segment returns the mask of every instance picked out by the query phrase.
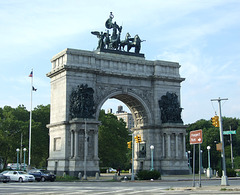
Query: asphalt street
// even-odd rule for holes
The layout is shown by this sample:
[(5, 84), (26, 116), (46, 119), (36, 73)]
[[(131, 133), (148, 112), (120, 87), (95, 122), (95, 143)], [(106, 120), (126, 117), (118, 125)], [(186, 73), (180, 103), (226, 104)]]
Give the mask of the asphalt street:
[(162, 180), (154, 181), (117, 181), (113, 182), (109, 180), (111, 177), (100, 177), (100, 180), (95, 180), (94, 178), (90, 178), (86, 181), (64, 182), (28, 182), (22, 183), (16, 182), (4, 183), (0, 183), (0, 194), (81, 194), (92, 194), (96, 195), (113, 194), (137, 194), (141, 195), (146, 194), (209, 194), (240, 194), (240, 180), (236, 179), (228, 179), (230, 186), (221, 186), (221, 180), (216, 178), (210, 179), (203, 178), (201, 181), (201, 187), (199, 187), (199, 183), (198, 178), (196, 178), (195, 187), (192, 187), (193, 183), (190, 177), (170, 176), (168, 177), (163, 177)]

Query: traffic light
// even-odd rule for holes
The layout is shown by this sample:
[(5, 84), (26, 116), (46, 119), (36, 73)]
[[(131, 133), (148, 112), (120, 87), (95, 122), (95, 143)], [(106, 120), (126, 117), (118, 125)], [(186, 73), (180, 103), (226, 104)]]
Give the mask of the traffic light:
[(142, 140), (141, 139), (141, 135), (138, 135), (138, 142), (139, 144)]
[(215, 121), (216, 123), (215, 119), (215, 116), (211, 118), (212, 125), (215, 126)]
[(219, 117), (217, 116), (215, 116), (211, 118), (212, 125), (216, 127), (219, 127)]
[(141, 139), (141, 135), (136, 135), (134, 138), (136, 142), (136, 143), (140, 143), (142, 140)]
[(137, 134), (134, 138), (137, 144), (138, 143), (139, 143), (138, 139), (138, 135)]
[(130, 142), (127, 142), (129, 150), (130, 149), (132, 148), (132, 141), (128, 141)]

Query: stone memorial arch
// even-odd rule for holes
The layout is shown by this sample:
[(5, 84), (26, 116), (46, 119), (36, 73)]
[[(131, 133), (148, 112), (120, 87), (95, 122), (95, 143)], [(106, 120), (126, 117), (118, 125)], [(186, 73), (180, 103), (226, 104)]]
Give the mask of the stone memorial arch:
[[(141, 135), (142, 143), (134, 143), (135, 147), (134, 158), (134, 171), (144, 169), (149, 170), (151, 165), (151, 155), (150, 146), (154, 145), (154, 169), (159, 171), (163, 174), (184, 174), (189, 173), (185, 148), (185, 139), (186, 129), (181, 118), (180, 93), (181, 83), (185, 79), (180, 77), (179, 72), (180, 65), (176, 62), (172, 62), (156, 60), (154, 61), (146, 60), (143, 54), (139, 53), (140, 47), (133, 52), (127, 51), (121, 51), (113, 46), (114, 38), (108, 46), (99, 33), (91, 32), (99, 37), (99, 45), (97, 51), (89, 51), (73, 49), (68, 48), (59, 53), (52, 58), (52, 69), (47, 75), (51, 80), (51, 106), (49, 130), (50, 142), (48, 164), (48, 169), (58, 174), (66, 173), (75, 176), (79, 174), (95, 175), (99, 170), (98, 145), (98, 127), (100, 123), (98, 120), (99, 113), (102, 106), (109, 98), (115, 98), (126, 104), (130, 110), (133, 116), (135, 125), (132, 130), (135, 135)], [(113, 28), (110, 23), (114, 16), (110, 16), (106, 23), (106, 27)], [(109, 38), (107, 32), (104, 39)], [(120, 34), (121, 28), (117, 28)]]

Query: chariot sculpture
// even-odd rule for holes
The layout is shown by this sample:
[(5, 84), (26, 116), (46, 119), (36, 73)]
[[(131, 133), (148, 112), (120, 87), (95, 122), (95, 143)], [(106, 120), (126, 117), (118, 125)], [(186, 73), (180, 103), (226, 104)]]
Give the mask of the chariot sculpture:
[(112, 29), (112, 33), (110, 36), (109, 31), (110, 30), (106, 30), (106, 32), (92, 31), (91, 33), (99, 38), (97, 50), (98, 48), (100, 51), (104, 49), (111, 50), (125, 51), (125, 46), (127, 47), (127, 51), (125, 52), (130, 52), (131, 48), (135, 48), (135, 53), (138, 54), (140, 53), (141, 46), (141, 42), (146, 41), (140, 39), (139, 35), (135, 35), (132, 39), (131, 36), (128, 32), (127, 35), (126, 33), (125, 40), (121, 40), (121, 38), (122, 26), (119, 26), (116, 22), (112, 22), (114, 17), (111, 11), (109, 17), (105, 23), (105, 27), (108, 29)]

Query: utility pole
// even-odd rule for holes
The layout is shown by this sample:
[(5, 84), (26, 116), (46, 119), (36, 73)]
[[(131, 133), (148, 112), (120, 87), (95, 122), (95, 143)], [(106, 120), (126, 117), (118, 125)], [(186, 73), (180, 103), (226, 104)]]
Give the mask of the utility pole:
[[(231, 153), (231, 158), (232, 170), (234, 168), (233, 159), (233, 152), (232, 139), (232, 134), (230, 134), (230, 139)], [(230, 132), (231, 130), (231, 125), (230, 127)]]
[(134, 132), (132, 132), (132, 168), (131, 181), (134, 181), (134, 143), (135, 145), (134, 140)]
[(219, 107), (219, 123), (220, 127), (219, 125), (220, 133), (220, 141), (222, 144), (221, 157), (222, 155), (222, 170), (221, 185), (227, 186), (229, 185), (228, 183), (228, 179), (226, 174), (226, 170), (225, 153), (224, 145), (223, 132), (222, 118), (221, 109), (221, 101), (224, 100), (228, 100), (228, 98), (225, 98), (221, 99), (220, 97), (217, 99), (211, 99), (211, 101), (218, 101)]

